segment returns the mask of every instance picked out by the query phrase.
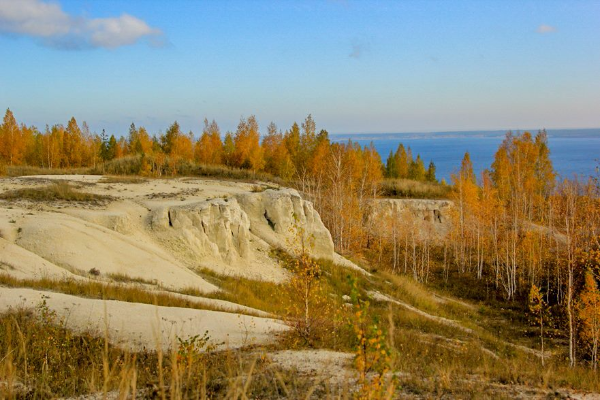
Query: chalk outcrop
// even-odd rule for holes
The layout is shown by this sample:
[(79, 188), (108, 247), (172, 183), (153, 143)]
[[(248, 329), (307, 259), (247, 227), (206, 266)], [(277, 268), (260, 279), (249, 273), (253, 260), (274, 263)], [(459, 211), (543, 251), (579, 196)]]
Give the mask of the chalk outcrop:
[(447, 200), (405, 199), (382, 199), (375, 201), (370, 218), (380, 221), (386, 221), (391, 224), (394, 221), (404, 227), (408, 227), (418, 234), (431, 234), (433, 237), (441, 239), (447, 235), (451, 227), (450, 214), (454, 202)]
[(84, 177), (19, 178), (2, 180), (0, 189), (8, 190), (47, 184), (50, 179), (71, 179), (75, 185), (85, 181), (85, 191), (114, 197), (110, 204), (96, 205), (69, 202), (37, 203), (18, 201), (10, 206), (0, 201), (0, 238), (4, 238), (3, 248), (8, 252), (22, 255), (22, 262), (13, 262), (0, 256), (1, 270), (22, 278), (35, 271), (36, 276), (71, 276), (88, 277), (91, 271), (102, 279), (117, 275), (124, 275), (134, 280), (154, 283), (162, 287), (175, 290), (193, 288), (206, 292), (214, 291), (218, 288), (201, 278), (198, 272), (202, 269), (209, 269), (223, 275), (234, 275), (253, 279), (283, 282), (290, 275), (272, 250), (282, 249), (288, 252), (303, 245), (313, 257), (331, 260), (349, 267), (358, 267), (335, 253), (332, 238), (312, 204), (302, 199), (297, 190), (282, 188), (257, 191), (257, 185), (192, 179), (152, 180), (137, 184), (117, 183), (104, 184), (101, 180), (92, 181)]
[(86, 275), (93, 270), (97, 274), (106, 277), (118, 275), (130, 277), (131, 279), (151, 282), (170, 289), (192, 288), (205, 292), (215, 291), (217, 288), (183, 266), (173, 261), (172, 257), (158, 246), (152, 246), (130, 237), (95, 224), (60, 213), (38, 213), (35, 217), (27, 216), (20, 224), (20, 234), (16, 241), (17, 245), (57, 266), (78, 275)]
[(162, 346), (166, 349), (177, 337), (186, 338), (206, 331), (217, 340), (233, 347), (272, 341), (272, 333), (286, 330), (287, 326), (264, 312), (199, 294), (218, 291), (218, 277), (210, 283), (205, 268), (220, 274), (277, 282), (285, 281), (291, 274), (282, 265), (275, 249), (289, 250), (304, 244), (312, 257), (328, 259), (350, 268), (359, 268), (335, 253), (332, 238), (312, 204), (302, 199), (297, 191), (285, 188), (258, 190), (259, 185), (196, 179), (160, 179), (134, 183), (119, 182), (118, 178), (104, 183), (99, 177), (79, 176), (46, 176), (42, 177), (0, 178), (0, 193), (26, 187), (43, 189), (54, 179), (68, 180), (85, 192), (112, 196), (110, 201), (100, 202), (0, 200), (0, 275), (31, 280), (46, 278), (58, 280), (68, 279), (84, 284), (89, 281), (129, 285), (156, 293), (166, 294), (221, 311), (201, 310), (85, 298), (46, 291), (0, 287), (0, 313), (17, 306), (34, 307), (44, 300), (47, 307), (68, 322), (67, 326), (77, 331), (87, 329), (103, 332), (107, 318), (110, 339), (116, 344), (135, 349)]
[(310, 202), (304, 201), (296, 191), (291, 189), (270, 190), (237, 194), (229, 198), (218, 198), (177, 205), (159, 206), (150, 211), (149, 226), (162, 243), (170, 243), (170, 248), (182, 250), (191, 265), (236, 275), (269, 280), (280, 281), (286, 278), (287, 273), (270, 253), (273, 248), (289, 249), (295, 246), (300, 247), (303, 237), (311, 256), (334, 260), (334, 250), (331, 236)]
[(252, 233), (256, 235), (273, 247), (286, 249), (296, 246), (301, 246), (302, 239), (306, 242), (308, 250), (313, 257), (333, 260), (334, 254), (334, 246), (331, 235), (310, 202), (303, 200), (296, 190), (291, 189), (269, 190), (263, 192), (242, 194), (236, 196), (241, 207), (248, 216), (250, 221)]

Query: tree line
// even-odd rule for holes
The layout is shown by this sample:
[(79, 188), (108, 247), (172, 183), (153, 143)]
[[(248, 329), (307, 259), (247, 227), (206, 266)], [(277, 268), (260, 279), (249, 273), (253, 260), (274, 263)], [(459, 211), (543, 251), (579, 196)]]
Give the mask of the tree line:
[(391, 151), (390, 152), (385, 165), (385, 178), (409, 179), (419, 181), (423, 181), (436, 182), (436, 168), (434, 162), (430, 161), (427, 170), (419, 153), (414, 161), (413, 158), (411, 147), (405, 148), (401, 142), (395, 152)]
[(267, 127), (267, 133), (261, 138), (257, 117), (241, 118), (235, 132), (226, 132), (223, 137), (217, 122), (205, 120), (201, 136), (196, 140), (192, 132), (183, 133), (177, 121), (170, 125), (164, 134), (150, 135), (145, 128), (131, 124), (128, 134), (117, 139), (114, 135), (92, 133), (85, 122), (80, 125), (72, 117), (66, 126), (59, 124), (46, 127), (42, 133), (36, 127), (18, 124), (11, 110), (7, 109), (0, 130), (0, 165), (18, 166), (23, 165), (47, 168), (93, 168), (102, 172), (104, 167), (123, 161), (131, 162), (123, 172), (148, 176), (176, 175), (184, 166), (201, 164), (243, 169), (253, 172), (265, 172), (278, 177), (301, 190), (312, 201), (332, 234), (337, 251), (346, 252), (360, 249), (367, 236), (362, 227), (362, 221), (368, 212), (369, 202), (377, 196), (377, 189), (384, 176), (385, 167), (373, 145), (362, 146), (355, 142), (332, 142), (324, 129), (317, 131), (314, 119), (309, 114), (301, 124), (295, 123), (283, 133), (272, 121)]

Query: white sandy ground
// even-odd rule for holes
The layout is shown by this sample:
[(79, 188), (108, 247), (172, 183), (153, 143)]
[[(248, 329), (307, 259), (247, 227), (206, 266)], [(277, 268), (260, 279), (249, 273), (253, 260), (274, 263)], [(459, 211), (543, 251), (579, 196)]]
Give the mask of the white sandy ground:
[(295, 370), (301, 375), (314, 377), (318, 380), (333, 385), (340, 385), (356, 381), (357, 377), (357, 371), (352, 368), (352, 361), (355, 354), (320, 349), (318, 350), (286, 350), (267, 354), (271, 361), (282, 368)]
[[(244, 196), (250, 206), (256, 191), (256, 184), (189, 178), (165, 179), (149, 179), (140, 183), (106, 183), (101, 176), (69, 175), (65, 176), (34, 176), (14, 178), (0, 178), (0, 193), (15, 189), (42, 187), (55, 180), (68, 181), (83, 192), (112, 196), (108, 202), (36, 202), (24, 200), (0, 201), (0, 273), (20, 279), (70, 279), (84, 282), (92, 279), (110, 283), (112, 273), (144, 283), (139, 285), (152, 292), (179, 291), (190, 288), (206, 293), (220, 289), (196, 273), (197, 268), (209, 268), (223, 275), (237, 276), (279, 282), (289, 274), (270, 252), (270, 246), (253, 229), (243, 211), (237, 205), (236, 196)], [(124, 347), (156, 348), (156, 337), (161, 337), (161, 347), (168, 347), (175, 335), (186, 337), (209, 331), (211, 338), (232, 347), (271, 340), (270, 333), (284, 330), (286, 326), (262, 311), (223, 301), (174, 293), (168, 293), (210, 307), (218, 307), (229, 312), (160, 307), (142, 304), (81, 298), (53, 292), (0, 287), (0, 312), (16, 307), (36, 307), (45, 295), (47, 304), (75, 330), (90, 330), (101, 335), (104, 330), (104, 312), (108, 314), (110, 339)], [(269, 208), (272, 218), (297, 211), (287, 207), (291, 194), (283, 190), (274, 194), (273, 202), (256, 203)], [(311, 212), (309, 226), (325, 238), (331, 238), (311, 206), (296, 196), (293, 201), (300, 211)], [(335, 253), (330, 242), (331, 258), (349, 268), (360, 268)], [(268, 227), (261, 208), (253, 218)], [(269, 235), (283, 235), (281, 225)], [(278, 242), (286, 243), (283, 236)], [(320, 243), (324, 249), (328, 243)]]
[(280, 321), (273, 319), (222, 312), (171, 307), (167, 307), (108, 300), (87, 299), (58, 293), (27, 289), (0, 288), (0, 314), (12, 310), (37, 308), (45, 300), (47, 307), (56, 313), (58, 318), (65, 323), (68, 328), (78, 332), (88, 331), (103, 337), (107, 325), (110, 342), (121, 347), (134, 350), (148, 349), (153, 350), (160, 347), (167, 352), (178, 336), (183, 339), (196, 335), (203, 335), (206, 330), (212, 342), (220, 348), (235, 348), (252, 344), (268, 343), (273, 340), (273, 335), (289, 328)]
[[(95, 224), (89, 223), (64, 214), (52, 213), (39, 213), (34, 216), (26, 216), (20, 224), (21, 237), (15, 242), (20, 246), (70, 270), (76, 270), (84, 274), (93, 268), (98, 270), (102, 275), (121, 274), (134, 278), (156, 281), (159, 285), (173, 289), (194, 288), (206, 293), (218, 290), (215, 286), (207, 282), (183, 266), (178, 264), (158, 246), (151, 246), (130, 237)], [(63, 240), (52, 240), (60, 237)]]
[(189, 301), (208, 308), (215, 307), (228, 312), (254, 315), (259, 317), (272, 318), (273, 315), (264, 311), (223, 300), (188, 295), (172, 292), (161, 290), (151, 290), (151, 293), (159, 293), (187, 300)]
[[(102, 176), (82, 175), (49, 175), (12, 178), (0, 178), (0, 193), (11, 190), (44, 186), (55, 180), (68, 181), (84, 192), (112, 196), (112, 201), (97, 204), (69, 202), (0, 201), (0, 238), (10, 243), (11, 256), (0, 256), (0, 262), (5, 272), (20, 278), (34, 273), (38, 276), (57, 277), (72, 274), (86, 276), (91, 269), (98, 270), (103, 277), (112, 274), (126, 275), (134, 279), (148, 281), (169, 289), (180, 290), (192, 287), (204, 292), (219, 290), (192, 271), (201, 268), (208, 268), (220, 274), (280, 282), (286, 280), (289, 274), (270, 253), (269, 245), (244, 224), (244, 217), (232, 214), (236, 203), (232, 196), (252, 194), (257, 184), (190, 178), (164, 179), (149, 179), (140, 183), (105, 183)], [(169, 226), (163, 210), (171, 209), (186, 213), (182, 221), (196, 221), (203, 217), (201, 229), (189, 226)], [(351, 262), (332, 252), (335, 263), (365, 272)], [(207, 208), (210, 204), (210, 216), (201, 213)], [(203, 233), (205, 218), (209, 225)], [(242, 238), (231, 237), (239, 232)], [(182, 205), (190, 208), (182, 211)], [(1, 243), (6, 250), (9, 245)]]
[(33, 280), (46, 278), (59, 280), (66, 279), (72, 279), (79, 280), (84, 278), (74, 274), (67, 270), (58, 266), (31, 252), (0, 237), (0, 273), (5, 273), (17, 279), (33, 279)]

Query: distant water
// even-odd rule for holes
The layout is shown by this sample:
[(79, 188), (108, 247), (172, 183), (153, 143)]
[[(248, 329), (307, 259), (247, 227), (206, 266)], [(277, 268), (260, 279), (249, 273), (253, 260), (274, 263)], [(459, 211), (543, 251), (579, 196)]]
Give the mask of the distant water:
[[(494, 155), (505, 136), (506, 131), (486, 131), (482, 132), (449, 132), (415, 133), (367, 134), (342, 134), (330, 135), (333, 141), (346, 141), (350, 139), (363, 145), (367, 145), (372, 142), (379, 153), (384, 164), (389, 154), (390, 150), (395, 151), (399, 143), (412, 149), (413, 157), (420, 153), (426, 168), (431, 160), (436, 164), (436, 175), (439, 180), (444, 179), (450, 183), (450, 175), (458, 169), (465, 152), (469, 152), (474, 165), (474, 169), (478, 177), (484, 169), (490, 169), (493, 161)], [(571, 178), (575, 175), (582, 177), (596, 176), (598, 163), (600, 156), (600, 129), (575, 129), (571, 130), (547, 130), (550, 156), (555, 169), (560, 176)], [(532, 130), (532, 134), (538, 131)]]

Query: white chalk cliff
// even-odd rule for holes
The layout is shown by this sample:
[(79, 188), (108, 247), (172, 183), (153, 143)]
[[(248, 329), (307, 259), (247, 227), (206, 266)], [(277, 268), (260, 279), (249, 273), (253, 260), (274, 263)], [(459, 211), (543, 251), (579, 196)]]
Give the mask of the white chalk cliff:
[[(74, 277), (86, 277), (92, 271), (100, 278), (112, 279), (116, 274), (174, 289), (194, 288), (207, 292), (218, 289), (196, 273), (205, 268), (223, 274), (280, 282), (290, 275), (281, 265), (274, 249), (290, 250), (301, 245), (303, 238), (307, 251), (314, 257), (332, 260), (350, 267), (357, 267), (335, 253), (331, 236), (310, 202), (303, 200), (296, 190), (284, 188), (259, 191), (249, 184), (201, 180), (174, 179), (170, 180), (151, 180), (142, 184), (104, 184), (100, 181), (85, 187), (84, 191), (111, 195), (116, 198), (108, 204), (96, 205), (56, 202), (41, 205), (21, 200), (12, 205), (0, 204), (0, 236), (5, 254), (20, 254), (28, 262), (14, 262), (0, 255), (0, 272), (5, 272), (22, 278), (34, 271), (36, 276), (56, 277), (60, 275)], [(4, 180), (5, 191), (31, 185), (31, 178)]]

